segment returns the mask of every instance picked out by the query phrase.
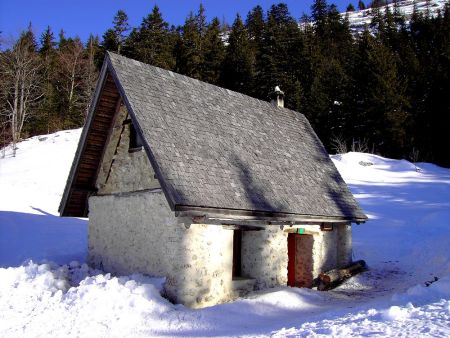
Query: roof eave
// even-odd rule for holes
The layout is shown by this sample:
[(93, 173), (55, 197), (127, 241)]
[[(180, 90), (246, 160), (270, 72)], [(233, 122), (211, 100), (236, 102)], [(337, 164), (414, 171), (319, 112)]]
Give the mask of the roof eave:
[(87, 117), (82, 132), (70, 171), (60, 204), (58, 210), (61, 216), (88, 217), (88, 211), (86, 207), (80, 214), (68, 214), (66, 210), (68, 201), (73, 188), (75, 176), (77, 172), (81, 157), (86, 146), (87, 137), (95, 114), (100, 97), (106, 81), (107, 75), (110, 74), (113, 79), (120, 96), (125, 105), (138, 133), (143, 141), (144, 148), (162, 188), (171, 210), (174, 211), (176, 201), (175, 194), (165, 180), (158, 165), (147, 141), (143, 134), (141, 127), (137, 119), (132, 106), (129, 101), (122, 86), (109, 56), (109, 52), (107, 52), (103, 64)]
[(261, 222), (267, 224), (279, 224), (332, 223), (363, 223), (367, 221), (367, 217), (354, 216), (350, 217), (338, 216), (314, 215), (300, 214), (277, 212), (258, 211), (254, 210), (229, 209), (225, 209), (206, 207), (202, 207), (179, 205), (175, 205), (175, 215), (178, 217), (188, 217), (197, 220), (205, 220), (223, 222), (231, 221), (236, 222)]
[[(109, 61), (107, 56), (105, 56), (105, 60), (102, 67), (97, 85), (95, 89), (91, 105), (84, 125), (82, 131), (74, 157), (67, 181), (58, 210), (60, 216), (67, 216), (66, 211), (67, 202), (74, 183), (74, 178), (77, 171), (81, 156), (84, 150), (86, 145), (86, 141), (88, 134), (94, 115), (95, 109), (96, 111), (100, 95), (104, 86), (108, 72), (108, 65)], [(73, 216), (83, 217), (87, 217), (87, 209), (82, 214)]]

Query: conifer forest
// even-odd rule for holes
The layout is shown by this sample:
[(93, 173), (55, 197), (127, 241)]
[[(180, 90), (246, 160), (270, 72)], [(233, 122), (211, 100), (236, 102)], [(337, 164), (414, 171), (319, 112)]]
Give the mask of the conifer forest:
[[(32, 24), (13, 42), (0, 37), (0, 145), (15, 143), (26, 137), (83, 126), (106, 50), (268, 101), (268, 94), (278, 85), (285, 94), (285, 106), (305, 115), (329, 152), (363, 151), (394, 158), (405, 158), (414, 162), (426, 161), (450, 167), (450, 4), (437, 14), (415, 11), (407, 19), (396, 6), (386, 7), (371, 3), (372, 21), (364, 29), (352, 32), (347, 16), (325, 0), (314, 0), (310, 14), (296, 19), (282, 2), (267, 9), (257, 6), (244, 17), (238, 16), (229, 24), (215, 18), (208, 20), (203, 6), (187, 15), (183, 26), (170, 25), (156, 6), (144, 15), (139, 27), (131, 27), (126, 13), (121, 10), (111, 19), (111, 27), (100, 37), (92, 34), (86, 42), (48, 28), (39, 34), (34, 33)], [(366, 8), (361, 0), (358, 8)], [(356, 10), (349, 4), (347, 11)]]

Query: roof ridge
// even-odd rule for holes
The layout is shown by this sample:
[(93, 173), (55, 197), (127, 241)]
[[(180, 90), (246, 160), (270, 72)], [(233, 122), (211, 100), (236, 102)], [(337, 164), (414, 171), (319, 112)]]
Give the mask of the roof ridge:
[(115, 58), (125, 59), (129, 62), (137, 63), (145, 67), (154, 68), (157, 73), (165, 72), (170, 76), (176, 76), (181, 77), (186, 80), (192, 83), (197, 82), (208, 86), (212, 86), (227, 93), (228, 95), (242, 97), (251, 99), (256, 101), (260, 103), (268, 105), (269, 107), (296, 113), (305, 118), (304, 114), (289, 108), (276, 106), (267, 101), (233, 90), (214, 84), (209, 83), (198, 79), (169, 70), (146, 63), (132, 58), (109, 51), (106, 52), (111, 61), (111, 55)]

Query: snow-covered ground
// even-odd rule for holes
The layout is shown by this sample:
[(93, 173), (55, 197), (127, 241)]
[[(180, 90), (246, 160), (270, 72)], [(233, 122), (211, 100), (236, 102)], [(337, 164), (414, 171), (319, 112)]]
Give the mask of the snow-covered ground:
[(167, 302), (159, 293), (163, 280), (140, 275), (116, 276), (90, 269), (84, 264), (87, 244), (87, 222), (83, 219), (57, 217), (58, 205), (80, 133), (76, 129), (29, 139), (19, 144), (16, 158), (12, 158), (7, 148), (5, 158), (0, 158), (0, 337), (69, 336), (110, 337), (137, 336), (319, 336), (362, 336), (439, 337), (450, 336), (450, 170), (425, 163), (414, 165), (406, 161), (392, 160), (369, 154), (353, 153), (331, 157), (370, 219), (368, 223), (354, 226), (354, 259), (364, 259), (370, 265), (370, 270), (349, 280), (338, 288), (330, 292), (283, 287), (253, 294), (248, 298), (199, 310), (193, 310)]
[[(406, 16), (407, 21), (409, 21), (412, 15), (414, 10), (414, 6), (416, 6), (418, 12), (424, 13), (428, 10), (432, 16), (437, 15), (438, 11), (443, 11), (445, 4), (449, 2), (449, 0), (430, 0), (427, 4), (427, 0), (399, 0), (398, 5), (399, 11)], [(345, 12), (340, 15), (344, 16), (348, 15), (350, 26), (353, 31), (362, 31), (366, 25), (369, 26), (371, 22), (372, 18), (372, 14), (373, 10), (369, 8), (369, 9), (353, 11), (354, 12)], [(394, 11), (394, 4), (393, 2), (386, 6), (390, 9), (393, 14)], [(386, 5), (379, 8), (382, 14), (384, 13)]]

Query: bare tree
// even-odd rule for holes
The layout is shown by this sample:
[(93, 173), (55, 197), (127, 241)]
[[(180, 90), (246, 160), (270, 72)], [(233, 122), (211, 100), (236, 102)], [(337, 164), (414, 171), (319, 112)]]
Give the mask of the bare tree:
[(16, 144), (20, 140), (22, 131), (24, 124), (29, 118), (32, 111), (31, 106), (43, 96), (40, 78), (41, 76), (40, 71), (41, 67), (40, 60), (36, 52), (35, 47), (34, 36), (30, 28), (28, 31), (22, 34), (11, 50), (0, 53), (0, 68), (2, 81), (0, 90), (4, 104), (1, 113), (5, 119), (10, 128), (13, 151), (13, 157), (16, 153)]
[(58, 71), (58, 80), (57, 89), (64, 99), (63, 118), (65, 128), (79, 127), (83, 124), (98, 74), (94, 62), (96, 50), (99, 47), (98, 38), (91, 35), (85, 48), (79, 38), (70, 39), (59, 49), (57, 58), (59, 66)]
[(66, 80), (61, 83), (67, 95), (68, 105), (69, 112), (71, 110), (74, 104), (74, 98), (75, 90), (81, 85), (81, 81), (78, 81), (79, 74), (80, 74), (83, 67), (83, 52), (84, 50), (81, 41), (76, 40), (71, 44), (66, 46), (59, 54), (59, 59), (61, 67), (60, 69)]

